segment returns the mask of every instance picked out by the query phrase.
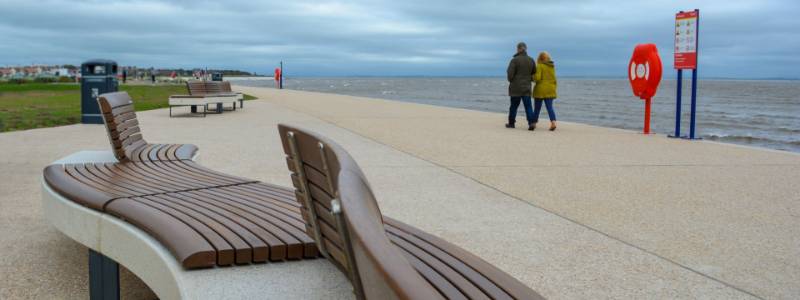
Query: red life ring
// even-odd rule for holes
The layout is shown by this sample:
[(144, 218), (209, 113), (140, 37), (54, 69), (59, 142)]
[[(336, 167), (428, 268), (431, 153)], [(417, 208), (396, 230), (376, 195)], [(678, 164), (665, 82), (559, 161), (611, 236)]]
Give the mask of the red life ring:
[(629, 79), (634, 95), (644, 100), (652, 98), (656, 93), (662, 77), (662, 64), (655, 44), (638, 44), (635, 48), (629, 63), (628, 70)]
[(275, 68), (274, 75), (274, 77), (275, 81), (279, 81), (281, 76), (281, 69), (279, 68)]

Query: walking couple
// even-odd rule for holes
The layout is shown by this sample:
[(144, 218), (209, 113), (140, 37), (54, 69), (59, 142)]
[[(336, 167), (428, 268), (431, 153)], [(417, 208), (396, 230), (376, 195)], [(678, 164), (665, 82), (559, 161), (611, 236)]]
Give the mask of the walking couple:
[[(515, 128), (515, 119), (520, 102), (524, 104), (529, 130), (533, 131), (536, 127), (542, 104), (545, 104), (551, 124), (549, 130), (553, 132), (556, 128), (556, 118), (553, 106), (553, 100), (557, 98), (557, 84), (554, 64), (547, 52), (539, 52), (536, 63), (527, 53), (527, 45), (521, 41), (517, 46), (517, 52), (511, 60), (507, 70), (507, 76), (509, 83), (510, 108), (506, 128)], [(536, 84), (532, 92), (531, 85), (532, 81)], [(532, 108), (531, 95), (535, 100)]]

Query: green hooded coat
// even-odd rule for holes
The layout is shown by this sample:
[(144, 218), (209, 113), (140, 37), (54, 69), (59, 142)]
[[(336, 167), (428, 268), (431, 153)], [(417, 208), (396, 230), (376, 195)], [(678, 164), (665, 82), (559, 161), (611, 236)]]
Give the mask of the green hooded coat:
[(557, 83), (554, 64), (552, 61), (537, 63), (537, 69), (533, 77), (533, 81), (535, 82), (535, 86), (533, 90), (533, 99), (553, 99), (557, 98)]

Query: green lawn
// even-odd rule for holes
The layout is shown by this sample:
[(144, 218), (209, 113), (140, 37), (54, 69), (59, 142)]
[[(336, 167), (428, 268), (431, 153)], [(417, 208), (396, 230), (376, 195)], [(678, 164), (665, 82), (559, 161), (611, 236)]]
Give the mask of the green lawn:
[[(54, 84), (32, 83), (28, 84), (0, 84), (0, 132), (58, 126), (79, 123), (81, 111), (80, 104), (80, 86), (76, 84)], [(156, 86), (144, 85), (121, 85), (119, 90), (128, 92), (134, 101), (136, 110), (140, 111), (168, 107), (168, 96), (187, 93), (185, 85), (160, 85)], [(256, 98), (245, 94), (245, 100), (251, 100)]]

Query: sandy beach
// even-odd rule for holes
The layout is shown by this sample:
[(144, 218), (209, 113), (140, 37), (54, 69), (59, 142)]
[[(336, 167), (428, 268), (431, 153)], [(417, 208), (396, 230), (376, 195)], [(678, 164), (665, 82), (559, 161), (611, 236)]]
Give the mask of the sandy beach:
[[(385, 214), (429, 231), (486, 259), (550, 299), (598, 299), (627, 298), (794, 299), (800, 297), (800, 189), (800, 154), (703, 141), (674, 140), (660, 135), (645, 136), (635, 132), (562, 122), (556, 132), (503, 129), (504, 114), (329, 94), (247, 87), (234, 88), (261, 99), (247, 102), (244, 109), (204, 118), (169, 118), (166, 108), (138, 113), (145, 138), (152, 142), (194, 143), (200, 147), (199, 163), (220, 171), (287, 186), (291, 184), (276, 129), (278, 123), (293, 124), (325, 134), (349, 151), (366, 172)], [(0, 299), (87, 299), (87, 249), (61, 234), (43, 218), (40, 206), (41, 169), (56, 159), (79, 150), (106, 150), (109, 146), (103, 126), (75, 125), (0, 134), (0, 252)], [(130, 272), (122, 272), (122, 294), (125, 299), (155, 299), (155, 295)], [(323, 267), (328, 280), (343, 280), (340, 274)]]

